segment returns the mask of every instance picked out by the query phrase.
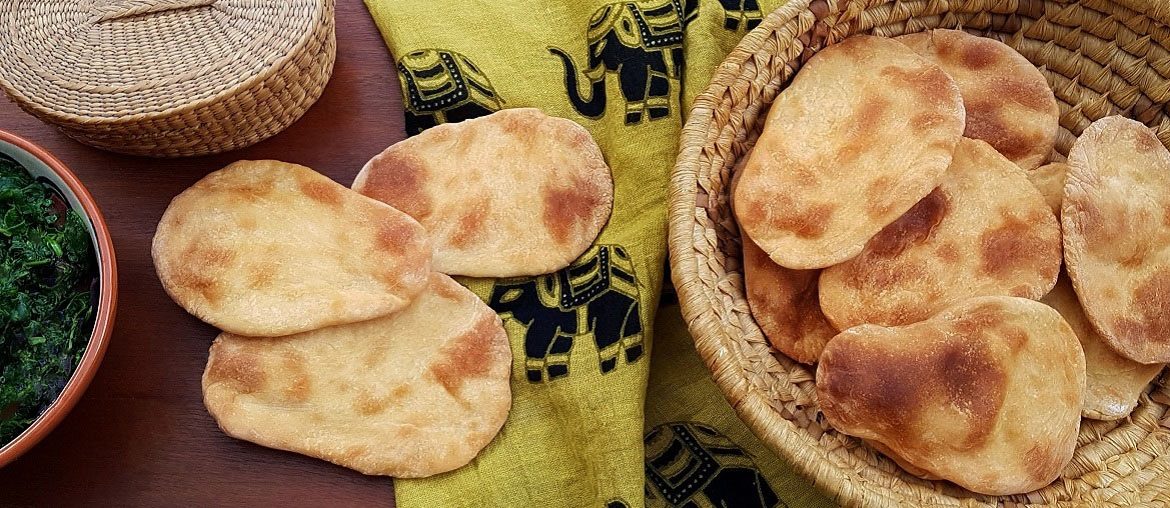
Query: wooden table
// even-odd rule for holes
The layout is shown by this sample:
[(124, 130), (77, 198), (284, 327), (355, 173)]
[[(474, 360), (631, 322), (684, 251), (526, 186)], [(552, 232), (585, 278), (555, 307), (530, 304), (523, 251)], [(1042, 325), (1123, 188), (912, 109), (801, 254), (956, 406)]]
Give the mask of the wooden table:
[(221, 433), (201, 403), (200, 381), (209, 346), (218, 331), (188, 315), (165, 294), (153, 270), (149, 248), (156, 224), (172, 197), (208, 173), (238, 159), (277, 159), (307, 165), (347, 185), (367, 159), (404, 136), (401, 99), (392, 61), (368, 12), (359, 1), (337, 2), (338, 53), (333, 78), (319, 102), (288, 130), (251, 148), (212, 157), (160, 160), (116, 155), (79, 145), (0, 98), (0, 127), (43, 145), (71, 167), (91, 191), (109, 222), (118, 259), (120, 289), (115, 330), (99, 372), (81, 401), (54, 432), (27, 454), (0, 471), (0, 506), (260, 506), (393, 506), (392, 482), (386, 478), (370, 477), (314, 459), (238, 441)]

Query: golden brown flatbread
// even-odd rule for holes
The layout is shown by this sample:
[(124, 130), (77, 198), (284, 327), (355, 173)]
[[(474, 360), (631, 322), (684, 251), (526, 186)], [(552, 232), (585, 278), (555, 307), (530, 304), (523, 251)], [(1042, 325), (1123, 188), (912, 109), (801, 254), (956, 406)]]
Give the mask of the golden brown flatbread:
[(1071, 284), (1065, 276), (1061, 276), (1055, 288), (1041, 300), (1056, 309), (1067, 321), (1079, 339), (1085, 355), (1087, 380), (1084, 406), (1081, 414), (1085, 417), (1100, 420), (1115, 420), (1128, 416), (1136, 406), (1140, 395), (1163, 368), (1164, 364), (1140, 364), (1115, 353), (1093, 328), (1085, 316)]
[(776, 349), (796, 361), (807, 364), (816, 363), (824, 346), (838, 332), (827, 321), (819, 306), (817, 282), (820, 270), (793, 270), (776, 265), (750, 238), (743, 236), (744, 275), (747, 298), (752, 315), (771, 345)]
[(1061, 264), (1061, 240), (1059, 224), (1038, 191), (1029, 183), (1024, 171), (982, 141), (964, 138), (955, 150), (953, 162), (938, 187), (903, 216), (874, 237), (859, 256), (823, 271), (820, 278), (820, 302), (825, 315), (838, 330), (865, 323), (893, 326), (918, 322), (964, 299), (975, 296), (1005, 295), (1039, 299), (1054, 286)]
[(1065, 178), (1068, 168), (1067, 164), (1060, 162), (1055, 162), (1040, 167), (1027, 173), (1028, 178), (1041, 194), (1055, 215), (1059, 219), (1064, 190)]
[(1054, 481), (1071, 458), (1076, 445), (1085, 381), (1085, 359), (1072, 329), (1056, 311), (1040, 302), (1016, 297), (993, 296), (968, 299), (923, 322), (891, 328), (868, 324), (848, 329), (831, 340), (822, 354), (816, 376), (818, 400), (827, 421), (839, 431), (877, 443), (894, 452), (900, 461), (978, 493), (1000, 495), (1028, 492)]
[(906, 212), (938, 184), (964, 128), (964, 112), (958, 89), (942, 69), (893, 40), (871, 36), (855, 36), (817, 52), (771, 106), (764, 129), (751, 154), (733, 198), (735, 214), (743, 230), (779, 265), (795, 269), (816, 269), (839, 263), (857, 255), (872, 236)]
[(547, 116), (534, 108), (503, 110), (481, 118), (437, 126), (390, 147), (369, 161), (357, 176), (352, 187), (359, 192), (394, 206), (418, 220), (431, 235), (434, 248), (434, 269), (443, 273), (482, 277), (506, 277), (550, 273), (565, 267), (588, 249), (610, 217), (613, 199), (613, 178), (598, 146), (585, 128), (569, 120)]
[(1170, 186), (1170, 153), (1149, 128), (1139, 122), (1115, 116), (1101, 119), (1090, 125), (1077, 140), (1070, 151), (1062, 212), (1066, 264), (1070, 277), (1088, 318), (1107, 343), (1121, 355), (1141, 363), (1170, 363)]
[(225, 331), (245, 336), (278, 336), (382, 316), (405, 307), (426, 284), (430, 265), (430, 247), (423, 228), (406, 214), (356, 193), (303, 166), (275, 161), (239, 161), (210, 174), (174, 198), (161, 219), (152, 244), (153, 263), (164, 288), (178, 304), (197, 317)]
[(204, 404), (226, 434), (272, 448), (287, 450), (319, 458), (371, 475), (422, 477), (456, 469), (468, 463), (493, 439), (505, 421), (512, 401), (509, 383), (512, 355), (500, 318), (471, 292), (443, 274), (433, 273), (428, 288), (405, 309), (387, 317), (272, 339), (250, 339), (227, 333), (220, 335), (212, 346), (203, 379)]
[(900, 36), (895, 39), (939, 65), (955, 80), (961, 92), (966, 111), (966, 124), (964, 136), (986, 141), (1002, 154), (1027, 171), (1042, 165), (1052, 151), (1059, 126), (1059, 108), (1052, 89), (1036, 67), (1010, 46), (993, 39), (976, 36), (959, 30), (936, 29), (930, 31)]

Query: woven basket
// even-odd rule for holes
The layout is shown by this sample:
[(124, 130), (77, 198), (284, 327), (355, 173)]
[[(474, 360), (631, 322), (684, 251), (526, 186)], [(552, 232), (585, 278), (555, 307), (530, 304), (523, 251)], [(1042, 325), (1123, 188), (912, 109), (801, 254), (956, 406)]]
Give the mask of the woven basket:
[(22, 109), (57, 127), (68, 136), (95, 147), (130, 154), (156, 156), (186, 156), (216, 153), (248, 146), (276, 134), (297, 120), (320, 96), (332, 72), (335, 55), (334, 0), (6, 0), (0, 3), (0, 86)]
[(710, 87), (697, 98), (681, 138), (679, 158), (671, 181), (670, 244), (673, 278), (697, 349), (724, 394), (754, 433), (837, 501), (846, 506), (1170, 506), (1170, 432), (1165, 426), (1170, 395), (1160, 380), (1154, 383), (1130, 418), (1117, 422), (1083, 421), (1076, 454), (1057, 482), (1030, 494), (998, 498), (974, 494), (949, 483), (914, 478), (858, 440), (831, 429), (817, 410), (813, 369), (794, 362), (771, 349), (750, 314), (744, 291), (739, 233), (729, 206), (728, 188), (735, 162), (753, 145), (771, 102), (808, 58), (819, 49), (858, 32), (892, 36), (935, 28), (959, 28), (1006, 42), (1040, 67), (1054, 89), (1062, 111), (1057, 151), (1066, 155), (1077, 133), (1099, 117), (1120, 113), (1153, 126), (1163, 143), (1170, 141), (1166, 104), (1170, 96), (1170, 3), (1159, 0), (1030, 0), (868, 0), (815, 1), (792, 0), (751, 31), (718, 69)]

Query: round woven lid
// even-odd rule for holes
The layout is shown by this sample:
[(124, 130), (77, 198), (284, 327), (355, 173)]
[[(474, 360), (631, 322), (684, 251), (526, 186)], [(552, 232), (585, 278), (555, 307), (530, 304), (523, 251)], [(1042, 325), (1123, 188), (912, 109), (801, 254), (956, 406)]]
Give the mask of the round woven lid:
[(165, 115), (174, 109), (196, 107), (265, 77), (280, 61), (309, 43), (315, 28), (326, 14), (326, 0), (6, 0), (0, 10), (0, 84), (26, 109), (66, 121), (101, 122), (125, 121), (128, 117)]

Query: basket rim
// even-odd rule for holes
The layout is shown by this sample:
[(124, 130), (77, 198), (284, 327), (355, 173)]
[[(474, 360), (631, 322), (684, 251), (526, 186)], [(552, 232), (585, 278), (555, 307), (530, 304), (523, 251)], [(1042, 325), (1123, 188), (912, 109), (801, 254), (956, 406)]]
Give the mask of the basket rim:
[[(65, 128), (70, 124), (99, 125), (117, 126), (177, 117), (248, 93), (275, 75), (285, 72), (311, 49), (309, 45), (318, 40), (318, 33), (325, 32), (322, 40), (335, 37), (335, 0), (314, 0), (320, 7), (314, 10), (314, 16), (309, 25), (310, 29), (305, 30), (289, 50), (259, 72), (223, 91), (196, 101), (183, 103), (164, 110), (115, 117), (82, 115), (59, 111), (34, 100), (13, 85), (4, 74), (0, 72), (0, 86), (11, 99), (23, 107), (33, 110), (40, 117)], [(322, 44), (318, 51), (324, 51), (330, 44)], [(332, 65), (328, 71), (332, 74)]]
[[(709, 84), (694, 100), (680, 137), (678, 157), (672, 173), (669, 191), (668, 247), (670, 252), (672, 281), (679, 299), (684, 319), (695, 343), (721, 340), (727, 335), (710, 305), (687, 305), (689, 301), (712, 301), (705, 292), (695, 284), (698, 280), (698, 260), (694, 250), (697, 189), (697, 153), (705, 143), (713, 117), (711, 111), (719, 96), (731, 89), (727, 83), (739, 76), (739, 70), (763, 45), (763, 40), (769, 29), (797, 18), (800, 13), (808, 10), (813, 0), (790, 0), (771, 13), (741, 40), (716, 70)], [(752, 388), (745, 378), (737, 372), (731, 358), (740, 354), (723, 348), (696, 348), (724, 397), (733, 407), (738, 417), (758, 436), (766, 430), (779, 432), (786, 445), (780, 451), (788, 462), (817, 487), (838, 502), (842, 501), (837, 493), (830, 491), (820, 478), (831, 471), (826, 451), (812, 444), (810, 436), (802, 436), (793, 423), (772, 410), (765, 395)], [(796, 454), (796, 447), (805, 450), (815, 450), (814, 454)], [(709, 330), (717, 330), (720, 337), (708, 340)], [(794, 439), (808, 440), (798, 445), (786, 446)], [(733, 393), (739, 400), (732, 400)]]

